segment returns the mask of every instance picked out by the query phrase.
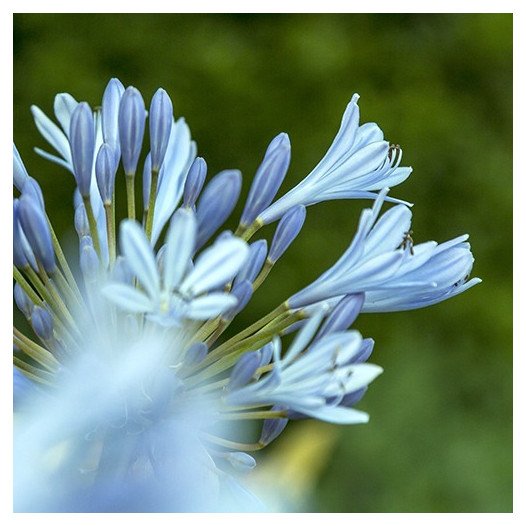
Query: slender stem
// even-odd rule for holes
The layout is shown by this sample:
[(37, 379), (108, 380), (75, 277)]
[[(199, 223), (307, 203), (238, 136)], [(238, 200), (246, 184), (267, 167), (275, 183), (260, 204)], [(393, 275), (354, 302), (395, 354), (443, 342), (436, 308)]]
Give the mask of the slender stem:
[(210, 348), (220, 336), (228, 327), (230, 324), (232, 320), (228, 320), (224, 318), (220, 318), (215, 331), (206, 339), (206, 343), (208, 346)]
[(266, 259), (265, 263), (262, 269), (253, 283), (253, 291), (255, 292), (261, 285), (268, 275), (272, 269), (275, 263), (268, 259)]
[(149, 199), (147, 212), (145, 229), (148, 239), (151, 239), (153, 224), (154, 213), (156, 198), (158, 181), (159, 175), (159, 171), (152, 169), (151, 174), (151, 182)]
[(247, 226), (242, 224), (239, 225), (234, 234), (236, 236), (241, 238), (247, 242), (258, 230), (264, 226), (264, 223), (257, 217), (253, 222), (253, 223)]
[[(44, 302), (16, 267), (14, 267), (14, 277), (29, 297), (34, 304), (45, 308)], [(68, 331), (68, 330), (57, 314), (53, 310), (53, 323), (63, 338), (67, 339), (69, 346), (78, 347), (74, 339)], [(39, 280), (38, 276), (33, 272), (35, 278), (38, 282)], [(28, 273), (27, 267), (24, 272)]]
[(101, 249), (96, 220), (94, 215), (89, 196), (84, 196), (83, 200), (87, 216), (91, 236), (93, 241), (93, 245), (99, 257), (100, 261), (102, 265), (102, 256)]
[(79, 300), (82, 296), (72, 272), (71, 271), (57, 237), (53, 229), (51, 222), (48, 217), (48, 222), (52, 238), (53, 245), (56, 256), (62, 269), (69, 284)]
[(13, 326), (14, 342), (25, 354), (50, 371), (55, 371), (60, 364), (49, 351), (42, 347), (26, 336), (15, 327)]
[[(14, 278), (19, 285), (21, 286), (24, 291), (29, 297), (34, 304), (41, 306), (44, 304), (41, 298), (35, 291), (25, 278), (17, 267), (13, 265), (13, 272)], [(23, 270), (27, 273), (29, 265)]]
[(230, 449), (238, 451), (257, 451), (262, 449), (266, 446), (260, 443), (248, 444), (236, 442), (221, 438), (211, 434), (205, 432), (201, 432), (200, 436), (207, 441), (216, 445)]
[(249, 411), (243, 412), (225, 413), (221, 413), (221, 419), (234, 420), (259, 419), (286, 418), (287, 416), (287, 411), (276, 411), (268, 410), (266, 411)]
[(198, 384), (205, 380), (213, 377), (234, 365), (242, 354), (259, 348), (271, 341), (273, 337), (297, 321), (304, 319), (305, 315), (302, 311), (296, 311), (285, 319), (280, 323), (270, 324), (259, 331), (250, 337), (230, 347), (219, 346), (221, 356), (209, 354), (203, 361), (198, 364), (194, 370), (201, 370), (192, 376), (192, 370), (184, 382), (189, 386), (193, 386)]
[(47, 371), (40, 369), (29, 364), (16, 356), (13, 356), (13, 364), (19, 369), (24, 372), (27, 377), (38, 382), (43, 383), (47, 385), (52, 385), (53, 375)]
[(135, 200), (135, 174), (133, 173), (131, 174), (126, 174), (125, 178), (126, 182), (127, 207), (128, 214), (128, 218), (134, 220), (136, 219)]
[(77, 328), (75, 321), (71, 315), (66, 305), (63, 300), (57, 292), (55, 286), (41, 265), (37, 262), (39, 269), (39, 274), (45, 286), (46, 290), (48, 290), (52, 298), (54, 303), (57, 307), (59, 312), (61, 312), (66, 320), (69, 322), (72, 327)]
[(113, 203), (104, 203), (104, 207), (105, 211), (107, 232), (110, 266), (111, 269), (114, 264), (116, 257), (116, 242), (114, 218), (114, 207)]
[(77, 308), (82, 309), (83, 307), (83, 299), (81, 298), (79, 299), (69, 285), (67, 281), (59, 269), (57, 268), (53, 276), (58, 287), (62, 293), (67, 299), (70, 304), (74, 303)]
[(228, 348), (232, 346), (240, 341), (245, 339), (266, 325), (273, 322), (281, 315), (287, 313), (288, 309), (285, 303), (283, 303), (262, 318), (234, 336), (220, 346), (211, 351), (210, 355), (219, 356), (223, 351), (223, 349)]
[[(62, 318), (74, 330), (76, 334), (79, 334), (78, 329), (74, 321), (67, 310), (61, 309), (59, 305), (57, 305), (53, 297), (43, 284), (39, 277), (29, 265), (24, 269), (30, 280), (34, 287), (35, 287), (42, 298), (48, 305), (51, 308), (54, 315), (54, 324), (56, 322), (60, 323), (61, 328), (69, 335), (68, 329), (66, 327), (62, 322)], [(42, 300), (38, 299), (37, 304), (43, 306)]]

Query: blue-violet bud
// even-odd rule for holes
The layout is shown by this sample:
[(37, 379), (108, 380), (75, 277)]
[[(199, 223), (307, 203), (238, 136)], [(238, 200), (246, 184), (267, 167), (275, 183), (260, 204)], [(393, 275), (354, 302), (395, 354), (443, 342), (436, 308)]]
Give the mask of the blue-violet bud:
[(23, 194), (19, 199), (18, 213), (20, 224), (29, 244), (37, 259), (42, 265), (47, 273), (52, 273), (55, 271), (55, 262), (53, 244), (50, 229), (46, 218), (42, 210), (35, 200), (29, 195)]
[(75, 207), (74, 220), (74, 226), (79, 238), (90, 235), (90, 231), (89, 224), (84, 204), (81, 202)]
[(20, 283), (16, 282), (14, 288), (14, 296), (15, 302), (20, 311), (24, 314), (27, 319), (31, 318), (32, 311), (34, 306), (34, 304), (31, 300), (27, 294), (19, 284)]
[(83, 241), (92, 240), (87, 235), (81, 240), (81, 244), (79, 258), (80, 267), (84, 277), (90, 282), (93, 282), (97, 280), (99, 269), (99, 258), (91, 242), (82, 242)]
[(22, 193), (30, 195), (35, 201), (41, 207), (43, 211), (45, 211), (45, 207), (43, 194), (39, 184), (34, 178), (28, 176), (24, 184), (22, 189)]
[(207, 185), (200, 198), (196, 213), (198, 221), (198, 236), (196, 249), (201, 248), (224, 222), (228, 217), (236, 205), (241, 189), (241, 173), (236, 170), (225, 170), (216, 175)]
[(183, 206), (189, 208), (194, 207), (203, 186), (207, 172), (207, 166), (205, 160), (198, 156), (193, 162), (190, 168), (185, 182), (183, 198)]
[[(270, 419), (266, 419), (263, 424), (261, 434), (259, 439), (259, 443), (266, 446), (278, 437), (282, 432), (286, 426), (288, 422), (288, 418), (274, 418)], [(275, 411), (280, 411), (283, 409), (279, 406), (275, 406), (270, 410)]]
[(107, 85), (102, 98), (101, 123), (103, 141), (110, 145), (115, 156), (115, 164), (117, 167), (120, 157), (120, 147), (118, 122), (120, 102), (125, 89), (121, 82), (117, 78), (112, 78)]
[(316, 338), (317, 340), (327, 334), (348, 329), (353, 323), (359, 315), (365, 299), (365, 293), (356, 293), (344, 296), (336, 305), (327, 317), (324, 323), (317, 333)]
[(228, 385), (228, 390), (232, 391), (244, 386), (253, 378), (256, 371), (260, 366), (261, 362), (261, 354), (255, 350), (242, 355), (234, 367), (231, 373)]
[(223, 314), (223, 318), (227, 319), (231, 319), (245, 308), (252, 296), (253, 292), (253, 288), (251, 282), (246, 280), (240, 282), (236, 281), (230, 293), (237, 299), (237, 304), (232, 309), (227, 312)]
[(208, 351), (208, 346), (203, 342), (193, 342), (187, 350), (185, 354), (184, 361), (185, 366), (193, 366), (198, 364), (204, 360), (207, 355)]
[(39, 306), (35, 306), (32, 313), (31, 319), (31, 323), (34, 331), (36, 335), (44, 341), (50, 341), (53, 337), (53, 322), (51, 316), (47, 310)]
[(271, 203), (278, 191), (282, 183), (290, 163), (291, 153), (291, 147), (289, 138), (286, 133), (281, 133), (271, 141), (268, 147), (263, 160), (259, 167), (253, 180), (241, 219), (241, 224), (246, 226), (250, 225), (265, 208)]
[(91, 109), (87, 102), (83, 102), (78, 104), (71, 117), (69, 138), (71, 150), (73, 169), (78, 188), (80, 193), (84, 198), (90, 196), (90, 190), (95, 144), (95, 132), (93, 114)]
[(28, 173), (23, 163), (19, 153), (14, 143), (13, 144), (13, 184), (21, 193), (25, 182), (28, 177)]
[(297, 205), (286, 212), (279, 222), (274, 235), (268, 257), (268, 259), (271, 263), (275, 263), (283, 254), (294, 240), (301, 230), (306, 216), (306, 208), (302, 205)]
[(173, 108), (171, 100), (169, 96), (164, 89), (159, 88), (154, 95), (151, 102), (149, 117), (150, 140), (152, 171), (159, 172), (161, 166), (167, 149), (173, 121)]
[(13, 199), (13, 263), (18, 268), (24, 268), (30, 264), (34, 270), (37, 270), (37, 264), (32, 250), (23, 231), (19, 221), (19, 214), (18, 210), (19, 206), (19, 199)]
[(119, 128), (119, 137), (121, 148), (122, 163), (126, 175), (131, 176), (135, 174), (139, 157), (141, 151), (145, 127), (146, 113), (144, 101), (140, 92), (135, 87), (128, 87), (123, 94), (120, 105), (118, 122)]
[(97, 183), (102, 200), (105, 205), (111, 204), (113, 197), (114, 185), (117, 166), (115, 160), (115, 153), (112, 147), (105, 142), (100, 148), (97, 155), (95, 169)]
[(267, 241), (264, 239), (260, 239), (249, 245), (249, 254), (247, 260), (236, 277), (236, 282), (247, 280), (252, 283), (256, 278), (260, 271), (265, 261), (267, 254)]

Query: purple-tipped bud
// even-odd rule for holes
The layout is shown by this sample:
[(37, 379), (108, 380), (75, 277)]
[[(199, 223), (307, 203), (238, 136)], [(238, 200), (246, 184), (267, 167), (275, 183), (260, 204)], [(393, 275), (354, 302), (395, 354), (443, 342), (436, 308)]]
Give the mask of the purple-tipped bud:
[(239, 472), (243, 473), (247, 472), (251, 470), (256, 466), (256, 462), (254, 458), (246, 453), (242, 452), (229, 452), (225, 454), (225, 457), (235, 470)]
[(75, 209), (74, 218), (74, 225), (79, 238), (90, 235), (89, 223), (88, 220), (84, 204), (81, 201)]
[(51, 273), (55, 272), (55, 261), (53, 245), (49, 226), (46, 218), (41, 208), (31, 196), (23, 194), (19, 200), (18, 213), (20, 224), (30, 246), (38, 261), (40, 261), (46, 272)]
[(233, 391), (246, 385), (253, 378), (256, 371), (260, 366), (261, 360), (261, 354), (256, 351), (243, 354), (234, 367), (231, 373), (228, 385), (228, 390)]
[(356, 363), (363, 363), (368, 360), (373, 350), (375, 341), (371, 338), (365, 338), (362, 342), (360, 350), (350, 361), (349, 363), (355, 364)]
[(289, 138), (286, 133), (281, 133), (271, 141), (268, 147), (263, 160), (258, 169), (254, 178), (245, 206), (241, 219), (241, 224), (246, 225), (251, 224), (264, 209), (271, 203), (278, 191), (282, 183), (290, 163), (291, 153), (291, 147)]
[(274, 345), (271, 341), (256, 352), (260, 353), (261, 359), (260, 368), (269, 364), (273, 356), (274, 350)]
[(29, 264), (34, 270), (38, 269), (36, 261), (32, 250), (19, 222), (19, 199), (13, 199), (13, 263), (18, 268), (24, 268)]
[(228, 217), (236, 205), (241, 189), (241, 173), (236, 170), (225, 170), (216, 175), (208, 184), (202, 194), (198, 204), (196, 213), (198, 221), (198, 230), (197, 249), (201, 248), (224, 222)]
[(26, 318), (30, 319), (34, 306), (34, 304), (18, 282), (14, 285), (14, 296), (15, 302), (20, 311), (24, 314)]
[(153, 96), (150, 107), (149, 120), (150, 138), (151, 156), (152, 170), (158, 172), (164, 159), (168, 144), (173, 122), (173, 106), (170, 98), (164, 89), (159, 88)]
[(325, 335), (333, 332), (347, 330), (353, 323), (359, 315), (365, 299), (365, 293), (357, 293), (355, 294), (350, 294), (341, 299), (328, 316), (322, 326), (319, 330), (316, 337), (317, 340)]
[(80, 194), (84, 197), (90, 196), (90, 190), (95, 144), (95, 131), (93, 113), (88, 103), (83, 102), (78, 104), (71, 117), (69, 137), (74, 174)]
[(367, 386), (347, 394), (342, 398), (338, 405), (346, 407), (352, 407), (360, 401), (363, 397), (367, 390)]
[(149, 200), (151, 185), (151, 153), (148, 153), (145, 159), (143, 170), (143, 204), (145, 212), (148, 208), (149, 204)]
[(183, 206), (189, 208), (193, 208), (202, 189), (207, 173), (207, 166), (205, 160), (198, 156), (193, 162), (188, 173), (185, 184), (183, 198)]
[(239, 272), (236, 277), (236, 282), (247, 280), (251, 283), (255, 280), (261, 269), (265, 261), (267, 254), (267, 241), (264, 239), (260, 239), (249, 245), (249, 254), (245, 263)]
[(22, 161), (18, 151), (14, 143), (13, 144), (13, 184), (21, 193), (26, 179), (29, 177), (26, 169)]
[(104, 204), (111, 204), (113, 197), (114, 184), (117, 167), (115, 160), (115, 154), (113, 148), (105, 142), (100, 148), (97, 155), (95, 168), (97, 184), (99, 189), (100, 194)]
[(223, 318), (227, 319), (231, 319), (241, 311), (243, 310), (250, 300), (252, 296), (253, 292), (252, 284), (247, 280), (242, 281), (240, 282), (236, 282), (230, 293), (237, 299), (237, 303), (235, 307), (231, 309), (227, 312), (223, 314)]
[(22, 193), (30, 195), (34, 200), (42, 209), (44, 212), (45, 208), (43, 194), (39, 184), (34, 178), (28, 176), (24, 184), (22, 189)]
[(111, 146), (115, 159), (115, 165), (117, 168), (120, 158), (120, 147), (118, 123), (120, 102), (125, 89), (121, 82), (117, 78), (112, 78), (107, 85), (102, 98), (101, 123), (103, 141)]
[(79, 258), (80, 267), (84, 277), (87, 281), (92, 282), (97, 281), (99, 270), (99, 259), (90, 238), (86, 236), (81, 239)]
[(203, 342), (194, 342), (187, 350), (184, 359), (184, 365), (190, 367), (198, 364), (204, 360), (207, 355), (208, 351), (208, 346)]
[(274, 263), (280, 258), (294, 240), (301, 230), (306, 216), (306, 208), (302, 205), (297, 205), (289, 210), (284, 215), (278, 224), (271, 245), (268, 257), (268, 260)]
[(35, 306), (32, 313), (31, 319), (31, 323), (34, 331), (37, 336), (44, 341), (50, 341), (53, 337), (53, 323), (52, 318), (48, 311), (43, 308), (39, 306)]
[[(263, 424), (260, 438), (259, 443), (263, 445), (267, 445), (277, 438), (282, 432), (288, 423), (288, 419), (284, 418), (275, 418), (271, 419), (266, 419)], [(279, 406), (275, 406), (270, 410), (275, 411), (280, 411), (283, 409)]]
[(140, 92), (135, 87), (128, 87), (123, 94), (120, 105), (118, 122), (122, 161), (123, 167), (126, 175), (134, 175), (136, 171), (138, 161), (141, 151), (145, 127), (146, 113), (144, 101)]

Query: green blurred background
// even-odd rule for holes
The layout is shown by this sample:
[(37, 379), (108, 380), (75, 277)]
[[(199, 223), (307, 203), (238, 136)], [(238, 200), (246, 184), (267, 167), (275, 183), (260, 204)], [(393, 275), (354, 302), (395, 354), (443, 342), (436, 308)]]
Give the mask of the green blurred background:
[[(360, 94), (361, 122), (377, 121), (388, 140), (404, 147), (404, 164), (413, 166), (413, 176), (390, 193), (415, 203), (413, 226), (415, 243), (432, 239), (442, 241), (468, 232), (476, 259), (474, 274), (484, 282), (460, 297), (420, 311), (362, 315), (354, 326), (377, 341), (372, 360), (386, 370), (372, 385), (359, 407), (372, 415), (368, 425), (341, 428), (297, 422), (259, 458), (262, 471), (267, 465), (292, 466), (290, 478), (301, 488), (300, 500), (307, 510), (333, 512), (512, 512), (512, 14), (148, 14), (15, 14), (14, 19), (14, 138), (30, 173), (42, 183), (51, 216), (61, 237), (71, 230), (73, 178), (37, 156), (31, 148), (47, 146), (34, 127), (29, 108), (34, 103), (51, 115), (54, 93), (66, 91), (97, 106), (106, 83), (113, 76), (140, 89), (148, 102), (159, 85), (171, 94), (176, 116), (184, 115), (211, 174), (226, 168), (239, 168), (245, 176), (244, 196), (269, 141), (282, 130), (290, 133), (293, 160), (283, 189), (288, 189), (308, 173), (323, 155), (337, 131), (343, 111), (354, 91)], [(349, 244), (365, 201), (338, 201), (309, 208), (305, 229), (237, 322), (240, 326), (263, 314), (328, 268)]]

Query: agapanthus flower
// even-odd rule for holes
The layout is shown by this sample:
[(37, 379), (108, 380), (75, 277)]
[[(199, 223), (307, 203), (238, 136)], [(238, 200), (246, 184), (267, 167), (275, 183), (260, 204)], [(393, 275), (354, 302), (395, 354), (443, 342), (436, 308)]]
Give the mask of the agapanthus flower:
[[(104, 90), (99, 110), (66, 94), (56, 95), (54, 109), (57, 124), (36, 107), (32, 108), (37, 128), (57, 153), (37, 152), (72, 173), (73, 223), (78, 236), (78, 259), (67, 258), (54, 231), (38, 182), (28, 174), (18, 150), (13, 145), (13, 176), (17, 194), (13, 202), (14, 301), (28, 323), (14, 329), (15, 475), (15, 511), (259, 511), (267, 509), (237, 478), (256, 468), (257, 452), (279, 437), (291, 420), (313, 418), (338, 424), (365, 423), (370, 416), (355, 407), (382, 368), (368, 362), (375, 343), (350, 328), (359, 313), (410, 309), (427, 306), (460, 293), (480, 281), (468, 278), (474, 261), (465, 235), (444, 243), (412, 244), (410, 209), (398, 199), (387, 197), (388, 187), (405, 181), (411, 170), (400, 166), (401, 149), (390, 147), (376, 123), (358, 124), (358, 96), (352, 98), (333, 144), (315, 169), (296, 187), (275, 201), (289, 165), (292, 145), (284, 132), (272, 140), (258, 168), (236, 231), (221, 230), (239, 200), (242, 173), (228, 168), (207, 179), (207, 163), (198, 153), (183, 117), (175, 118), (168, 92), (159, 88), (148, 107), (139, 91), (112, 78)], [(374, 205), (362, 213), (356, 235), (341, 258), (329, 270), (264, 316), (236, 333), (230, 330), (231, 321), (254, 301), (259, 287), (304, 228), (308, 206), (320, 201), (342, 198), (374, 198)], [(126, 217), (116, 217), (116, 187), (125, 184)], [(279, 220), (272, 239), (252, 239), (265, 224)], [(249, 440), (245, 432), (244, 422), (260, 423), (259, 440)], [(142, 196), (136, 197), (135, 178), (142, 174)], [(399, 203), (380, 215), (385, 200)], [(143, 152), (143, 142), (150, 143), (150, 152)]]

